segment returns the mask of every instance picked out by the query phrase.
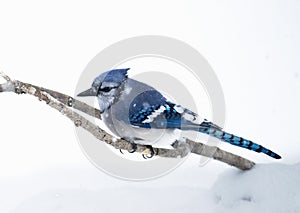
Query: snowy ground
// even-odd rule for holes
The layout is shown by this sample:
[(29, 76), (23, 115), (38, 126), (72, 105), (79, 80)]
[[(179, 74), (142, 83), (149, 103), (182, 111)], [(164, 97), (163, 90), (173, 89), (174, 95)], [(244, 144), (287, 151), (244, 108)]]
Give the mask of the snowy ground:
[[(200, 187), (201, 183), (200, 177), (198, 187), (196, 180), (189, 179), (193, 173), (196, 178), (201, 171), (201, 167), (185, 170), (187, 178), (180, 176), (181, 171), (177, 174), (172, 173), (161, 179), (145, 182), (127, 182), (115, 179), (107, 176), (97, 170), (79, 170), (73, 169), (56, 169), (52, 172), (35, 174), (35, 176), (20, 179), (1, 181), (1, 192), (6, 191), (6, 194), (1, 194), (0, 201), (0, 212), (29, 213), (61, 213), (65, 212), (80, 213), (85, 212), (89, 213), (104, 212), (204, 212), (285, 212), (300, 212), (300, 187), (299, 182), (300, 164), (291, 165), (277, 164), (262, 164), (247, 172), (242, 172), (232, 168), (227, 168), (209, 188)], [(170, 181), (171, 176), (177, 180)]]
[(248, 172), (241, 172), (227, 171), (218, 178), (213, 188), (213, 195), (216, 200), (212, 207), (216, 206), (216, 212), (293, 212), (300, 212), (300, 187), (299, 182), (300, 168), (300, 164), (291, 165), (275, 164), (271, 164), (267, 165), (260, 165)]

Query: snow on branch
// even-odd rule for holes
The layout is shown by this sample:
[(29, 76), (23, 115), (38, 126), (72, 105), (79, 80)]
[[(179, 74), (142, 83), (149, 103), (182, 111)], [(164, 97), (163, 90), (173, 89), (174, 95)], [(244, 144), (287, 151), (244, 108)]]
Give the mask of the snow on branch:
[[(117, 149), (132, 151), (132, 143), (122, 139), (117, 139), (78, 113), (73, 110), (75, 109), (94, 117), (101, 119), (101, 115), (99, 110), (69, 96), (52, 90), (15, 80), (11, 80), (8, 76), (1, 72), (0, 75), (7, 81), (0, 85), (0, 92), (13, 92), (17, 94), (28, 94), (37, 97), (39, 101), (44, 101), (46, 104), (60, 112), (74, 122), (76, 127), (80, 127), (91, 133), (96, 138), (112, 146)], [(156, 156), (170, 158), (186, 157), (190, 152), (199, 155), (205, 156), (228, 164), (242, 170), (250, 170), (256, 163), (244, 158), (220, 149), (217, 147), (205, 145), (205, 144), (186, 139), (186, 145), (179, 143), (175, 143), (174, 149), (153, 148)], [(148, 149), (146, 146), (137, 144), (137, 149), (136, 151), (141, 153)]]

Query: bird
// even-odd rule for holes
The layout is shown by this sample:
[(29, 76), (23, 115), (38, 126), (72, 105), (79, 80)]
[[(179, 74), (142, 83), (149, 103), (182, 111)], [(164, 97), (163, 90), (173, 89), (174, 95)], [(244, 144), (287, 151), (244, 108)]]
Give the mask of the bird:
[(226, 142), (232, 145), (251, 150), (259, 153), (263, 153), (275, 159), (280, 159), (281, 156), (263, 146), (246, 139), (224, 131), (217, 125), (201, 117), (196, 113), (178, 104), (171, 102), (153, 87), (147, 84), (128, 77), (128, 72), (130, 68), (124, 68), (120, 69), (114, 69), (104, 72), (95, 78), (90, 88), (78, 94), (79, 97), (94, 96), (98, 99), (99, 109), (101, 113), (103, 122), (113, 134), (130, 142), (133, 148), (132, 152), (136, 151), (136, 144), (146, 145), (150, 150), (147, 155), (143, 155), (144, 158), (150, 158), (154, 155), (154, 151), (152, 147), (163, 148), (173, 148), (172, 145), (177, 141), (182, 141), (181, 134), (182, 131), (196, 131), (216, 138), (223, 142)]

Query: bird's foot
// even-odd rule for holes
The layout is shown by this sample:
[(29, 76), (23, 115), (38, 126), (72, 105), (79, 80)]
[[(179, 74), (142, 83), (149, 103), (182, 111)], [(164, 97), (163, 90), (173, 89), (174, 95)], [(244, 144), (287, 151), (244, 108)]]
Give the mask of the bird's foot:
[[(132, 149), (127, 151), (130, 153), (132, 153), (136, 152), (137, 148), (137, 145), (134, 143), (130, 144), (132, 145)], [(119, 149), (120, 153), (123, 154), (124, 154), (122, 150), (123, 149)]]
[(149, 145), (146, 145), (147, 148), (142, 152), (142, 155), (144, 159), (148, 159), (153, 157), (155, 154), (153, 147)]
[(137, 145), (134, 143), (130, 144), (132, 145), (132, 149), (127, 152), (132, 153), (136, 152), (137, 148)]

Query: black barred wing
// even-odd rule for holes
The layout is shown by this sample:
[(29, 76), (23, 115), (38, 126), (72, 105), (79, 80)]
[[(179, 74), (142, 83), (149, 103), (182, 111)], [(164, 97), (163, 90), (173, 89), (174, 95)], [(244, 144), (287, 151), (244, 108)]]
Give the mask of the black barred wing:
[(189, 110), (168, 101), (162, 95), (162, 94), (155, 90), (149, 90), (138, 95), (131, 104), (129, 112), (129, 118), (131, 125), (138, 127), (147, 128), (158, 128), (179, 129), (194, 130), (198, 129), (200, 124), (205, 120), (201, 118), (196, 114)]

